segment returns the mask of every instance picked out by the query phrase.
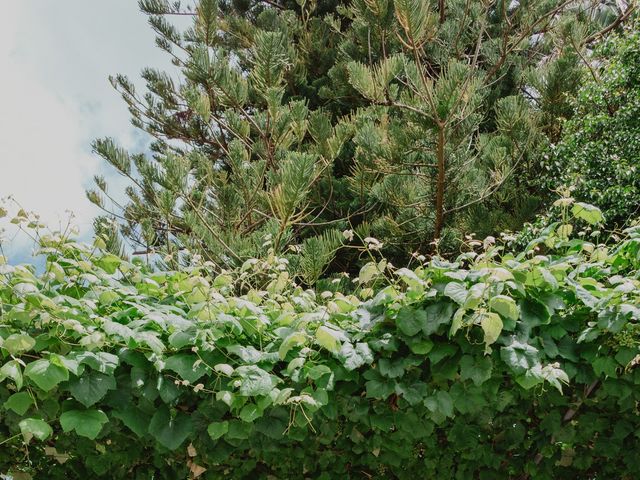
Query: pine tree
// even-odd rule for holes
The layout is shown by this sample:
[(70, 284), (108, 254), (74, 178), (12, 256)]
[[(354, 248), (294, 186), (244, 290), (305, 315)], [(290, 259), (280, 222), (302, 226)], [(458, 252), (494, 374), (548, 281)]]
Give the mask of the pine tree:
[[(157, 43), (182, 71), (179, 80), (151, 68), (142, 72), (148, 91), (139, 94), (127, 77), (116, 75), (111, 81), (128, 104), (134, 125), (154, 137), (149, 154), (126, 152), (112, 138), (95, 141), (94, 150), (130, 181), (126, 204), (119, 208), (101, 177), (88, 197), (120, 221), (121, 233), (141, 251), (160, 251), (171, 261), (179, 261), (183, 250), (197, 253), (224, 269), (251, 257), (290, 252), (292, 269), (312, 284), (333, 261), (340, 270), (353, 262), (350, 248), (333, 260), (345, 237), (339, 232), (352, 227), (363, 237), (373, 235), (383, 241), (390, 256), (400, 258), (438, 238), (461, 236), (471, 208), (488, 207), (509, 213), (515, 204), (513, 184), (524, 180), (554, 118), (544, 120), (564, 91), (575, 86), (556, 80), (578, 66), (584, 39), (602, 27), (584, 2), (561, 1), (361, 0), (198, 1), (192, 6), (164, 0), (140, 0), (140, 6), (157, 34)], [(169, 21), (173, 16), (190, 17), (192, 25), (183, 32)]]

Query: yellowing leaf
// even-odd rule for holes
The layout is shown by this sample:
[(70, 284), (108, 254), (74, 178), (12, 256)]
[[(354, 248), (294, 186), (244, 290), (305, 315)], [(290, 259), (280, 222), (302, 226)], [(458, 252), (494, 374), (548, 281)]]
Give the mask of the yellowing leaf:
[(481, 326), (484, 332), (484, 340), (486, 347), (496, 342), (501, 332), (503, 327), (503, 323), (499, 315), (495, 313), (491, 312), (485, 312), (482, 316), (481, 322)]
[(336, 354), (340, 349), (340, 338), (339, 332), (337, 332), (324, 326), (320, 326), (316, 332), (315, 340), (317, 344), (330, 351)]

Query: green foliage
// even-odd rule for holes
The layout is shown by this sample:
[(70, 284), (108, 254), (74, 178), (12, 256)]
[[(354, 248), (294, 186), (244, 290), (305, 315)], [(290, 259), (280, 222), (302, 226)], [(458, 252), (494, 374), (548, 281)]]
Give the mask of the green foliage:
[[(336, 241), (341, 230), (355, 229), (361, 238), (374, 237), (381, 241), (386, 256), (398, 264), (439, 238), (439, 252), (456, 249), (463, 234), (475, 228), (473, 217), (483, 217), (483, 232), (517, 228), (531, 213), (536, 198), (517, 188), (539, 173), (535, 168), (541, 147), (558, 131), (558, 116), (566, 112), (566, 94), (574, 91), (580, 78), (576, 73), (586, 37), (615, 20), (606, 15), (594, 16), (591, 5), (561, 1), (479, 2), (448, 0), (444, 3), (418, 0), (286, 1), (281, 2), (201, 0), (192, 9), (162, 0), (139, 2), (157, 36), (157, 45), (166, 51), (180, 71), (179, 79), (148, 67), (142, 74), (147, 89), (139, 93), (128, 78), (118, 75), (111, 80), (131, 110), (133, 124), (154, 137), (149, 153), (129, 153), (111, 139), (96, 140), (93, 150), (130, 181), (122, 208), (102, 177), (88, 197), (121, 224), (118, 232), (101, 220), (95, 227), (113, 253), (121, 253), (120, 232), (139, 253), (160, 252), (169, 268), (188, 261), (182, 253), (187, 250), (217, 264), (219, 270), (238, 267), (249, 258), (265, 258), (274, 253), (289, 259), (289, 274), (312, 284), (325, 272), (357, 268), (357, 253)], [(170, 23), (179, 14), (183, 28)], [(303, 252), (299, 262), (291, 252)]]
[(640, 36), (636, 22), (621, 34), (608, 39), (598, 45), (587, 83), (581, 88), (576, 101), (575, 117), (566, 124), (562, 138), (551, 157), (552, 162), (551, 175), (556, 185), (563, 183), (575, 186), (574, 196), (578, 199), (597, 204), (602, 208), (609, 228), (622, 227), (639, 214), (640, 206), (640, 121)]
[(41, 236), (41, 252), (47, 259), (41, 274), (28, 265), (0, 265), (0, 470), (30, 478), (272, 478), (634, 478), (638, 477), (640, 377), (640, 228), (631, 228), (620, 242), (602, 246), (567, 234), (572, 226), (599, 220), (599, 209), (559, 199), (564, 217), (514, 255), (492, 240), (473, 244), (455, 260), (419, 259), (414, 269), (397, 269), (382, 260), (364, 265), (358, 278), (330, 292), (307, 290), (289, 280), (277, 256), (248, 262), (237, 270), (220, 273), (209, 263), (196, 263), (178, 270), (153, 271), (141, 262), (119, 258), (95, 245), (78, 244), (60, 235)]

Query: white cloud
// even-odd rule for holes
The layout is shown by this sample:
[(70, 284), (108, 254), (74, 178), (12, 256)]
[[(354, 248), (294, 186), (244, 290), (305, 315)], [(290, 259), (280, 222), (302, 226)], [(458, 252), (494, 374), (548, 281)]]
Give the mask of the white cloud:
[[(84, 238), (91, 235), (91, 219), (99, 212), (87, 200), (84, 193), (95, 173), (113, 177), (114, 173), (90, 151), (90, 143), (95, 137), (112, 136), (127, 148), (140, 143), (140, 134), (129, 124), (129, 115), (124, 104), (107, 80), (109, 74), (124, 73), (136, 80), (141, 67), (152, 66), (172, 70), (168, 60), (154, 45), (153, 34), (133, 0), (111, 0), (107, 2), (25, 0), (3, 4), (4, 25), (0, 32), (0, 198), (11, 194), (27, 209), (40, 213), (45, 221), (55, 225), (67, 218), (66, 210), (73, 210)], [(8, 247), (9, 252), (23, 253), (30, 246), (24, 237), (16, 237)]]

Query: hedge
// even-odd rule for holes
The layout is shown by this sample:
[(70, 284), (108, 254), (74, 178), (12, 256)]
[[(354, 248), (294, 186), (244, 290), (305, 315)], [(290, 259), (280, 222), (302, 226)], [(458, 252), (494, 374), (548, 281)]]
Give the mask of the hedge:
[[(608, 246), (591, 243), (586, 236), (569, 239), (570, 228), (554, 223), (522, 253), (512, 254), (490, 239), (452, 260), (420, 257), (415, 269), (396, 268), (377, 258), (363, 267), (357, 280), (336, 279), (328, 291), (305, 289), (292, 283), (284, 260), (249, 261), (237, 272), (213, 272), (206, 262), (175, 271), (156, 271), (141, 262), (123, 259), (61, 235), (41, 238), (46, 265), (41, 273), (34, 266), (0, 264), (0, 472), (19, 478), (200, 479), (469, 478), (492, 479), (525, 478), (638, 478), (640, 474), (640, 362), (639, 303), (640, 227), (628, 229), (626, 238)], [(588, 206), (573, 205), (574, 216), (595, 223), (600, 212)]]

